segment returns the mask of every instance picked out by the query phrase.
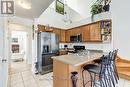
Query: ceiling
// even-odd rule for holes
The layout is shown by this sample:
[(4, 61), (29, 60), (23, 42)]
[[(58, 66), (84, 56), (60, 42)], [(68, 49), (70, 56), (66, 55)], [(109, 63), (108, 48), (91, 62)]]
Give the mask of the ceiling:
[(23, 18), (31, 19), (38, 18), (48, 7), (53, 1), (54, 0), (20, 0), (21, 1), (29, 2), (30, 5), (31, 3), (31, 9), (26, 9), (20, 6), (18, 3), (19, 0), (16, 0), (15, 1), (15, 15)]

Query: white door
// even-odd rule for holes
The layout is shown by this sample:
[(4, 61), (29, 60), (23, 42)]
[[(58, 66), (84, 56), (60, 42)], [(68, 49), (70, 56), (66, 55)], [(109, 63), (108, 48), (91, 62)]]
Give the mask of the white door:
[(0, 87), (7, 87), (7, 83), (8, 73), (8, 65), (7, 61), (8, 55), (8, 46), (7, 33), (6, 28), (8, 27), (5, 27), (5, 23), (6, 24), (4, 19), (2, 18), (0, 18)]

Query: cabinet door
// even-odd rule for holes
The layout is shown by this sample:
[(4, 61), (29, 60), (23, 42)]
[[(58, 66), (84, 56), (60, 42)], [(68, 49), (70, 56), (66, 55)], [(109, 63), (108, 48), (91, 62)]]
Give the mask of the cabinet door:
[(88, 24), (87, 26), (83, 26), (82, 29), (82, 40), (83, 42), (87, 42), (90, 41), (90, 26)]
[(90, 40), (93, 41), (101, 41), (101, 34), (100, 23), (98, 23), (100, 22), (89, 25), (90, 27)]
[(60, 42), (65, 42), (65, 30), (60, 30)]
[(55, 32), (56, 36), (57, 34), (60, 41), (60, 29), (58, 29), (54, 28), (53, 31), (54, 34)]
[(72, 29), (72, 34), (74, 35), (81, 34), (81, 27), (76, 28)]
[(72, 30), (66, 30), (66, 35), (64, 36), (66, 36), (65, 40), (66, 38), (66, 42), (70, 42), (70, 37), (72, 32), (70, 31)]

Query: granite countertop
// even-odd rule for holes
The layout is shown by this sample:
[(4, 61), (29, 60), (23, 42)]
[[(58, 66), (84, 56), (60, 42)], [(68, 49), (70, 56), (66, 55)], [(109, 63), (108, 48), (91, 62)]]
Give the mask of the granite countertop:
[(80, 56), (76, 54), (71, 54), (59, 56), (53, 56), (52, 59), (57, 60), (70, 65), (75, 66), (79, 66), (86, 63), (94, 60), (99, 58), (103, 55), (107, 53), (93, 51), (89, 51), (87, 55)]

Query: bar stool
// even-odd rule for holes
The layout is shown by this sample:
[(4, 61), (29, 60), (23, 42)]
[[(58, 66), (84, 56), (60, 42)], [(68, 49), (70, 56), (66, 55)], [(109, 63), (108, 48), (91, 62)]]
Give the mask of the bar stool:
[[(88, 71), (90, 75), (91, 81), (90, 79), (91, 83), (91, 87), (94, 86), (92, 87), (96, 86), (97, 82), (96, 84), (96, 79), (95, 79), (98, 74), (99, 80), (98, 86), (99, 85), (102, 87), (115, 87), (115, 79), (118, 84), (118, 77), (119, 79), (115, 64), (115, 59), (117, 54), (117, 50), (112, 51), (114, 52), (109, 52), (109, 55), (103, 56), (101, 57), (101, 61), (100, 65), (89, 64), (83, 67), (82, 75), (83, 81), (83, 87), (85, 87), (88, 82), (85, 83), (84, 78), (84, 71)], [(94, 77), (91, 75), (94, 74)]]
[(101, 64), (101, 59), (96, 59), (95, 58), (94, 63)]
[[(83, 76), (84, 72), (84, 71), (88, 71), (90, 75), (91, 80), (90, 78), (91, 83), (91, 87), (97, 86), (96, 85), (96, 81), (95, 83), (96, 79), (96, 76), (99, 75), (99, 76), (101, 87), (105, 87), (105, 85), (103, 81), (101, 81), (102, 79), (103, 73), (105, 68), (103, 68), (103, 64), (101, 67), (93, 64), (89, 64), (85, 66), (84, 65), (82, 73), (83, 83), (83, 87), (87, 86), (85, 85), (89, 82), (89, 80), (86, 84), (84, 80), (84, 74)], [(102, 56), (102, 61), (104, 57), (105, 56)], [(94, 78), (93, 75), (92, 74), (94, 74)]]

